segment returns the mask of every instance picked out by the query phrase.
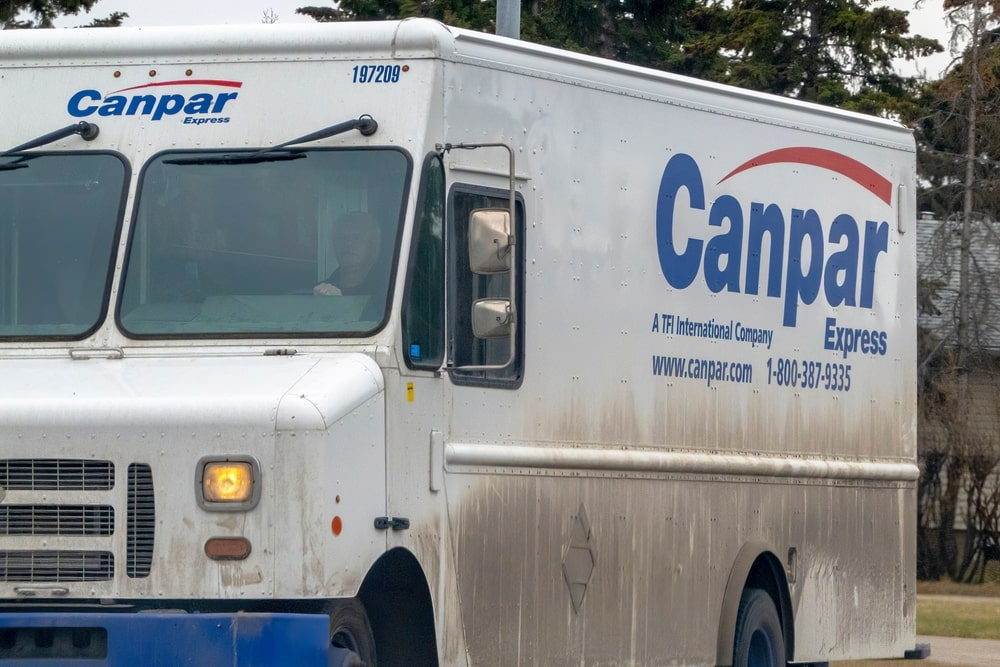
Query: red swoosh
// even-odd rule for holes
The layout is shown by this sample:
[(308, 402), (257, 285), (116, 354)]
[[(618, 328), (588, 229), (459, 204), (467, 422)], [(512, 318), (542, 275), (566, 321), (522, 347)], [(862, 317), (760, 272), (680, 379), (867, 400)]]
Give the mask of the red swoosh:
[(242, 82), (222, 80), (217, 80), (201, 79), (197, 80), (191, 79), (180, 80), (156, 82), (139, 85), (126, 88), (115, 91), (108, 94), (113, 94), (133, 90), (154, 87), (184, 85), (209, 85), (239, 88), (242, 86)]
[(720, 184), (736, 174), (758, 166), (787, 162), (806, 164), (834, 171), (854, 181), (874, 194), (886, 204), (891, 205), (892, 191), (891, 182), (861, 162), (842, 154), (825, 149), (809, 147), (789, 147), (764, 153), (743, 163), (720, 180)]

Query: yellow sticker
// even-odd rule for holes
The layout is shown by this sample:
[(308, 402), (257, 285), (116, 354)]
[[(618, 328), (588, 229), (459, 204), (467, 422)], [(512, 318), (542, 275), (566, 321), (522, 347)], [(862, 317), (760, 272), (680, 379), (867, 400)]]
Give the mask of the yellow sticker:
[(414, 386), (412, 382), (407, 382), (407, 402), (414, 402)]

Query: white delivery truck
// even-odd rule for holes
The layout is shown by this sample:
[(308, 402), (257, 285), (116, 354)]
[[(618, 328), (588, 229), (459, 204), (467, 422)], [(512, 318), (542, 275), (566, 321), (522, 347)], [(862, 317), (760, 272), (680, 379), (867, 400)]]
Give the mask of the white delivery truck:
[(0, 655), (11, 664), (468, 665), (766, 665), (901, 656), (915, 649), (915, 156), (911, 133), (891, 122), (416, 20), (402, 22), (195, 28), (7, 31), (0, 33), (0, 94), (6, 102), (0, 150)]

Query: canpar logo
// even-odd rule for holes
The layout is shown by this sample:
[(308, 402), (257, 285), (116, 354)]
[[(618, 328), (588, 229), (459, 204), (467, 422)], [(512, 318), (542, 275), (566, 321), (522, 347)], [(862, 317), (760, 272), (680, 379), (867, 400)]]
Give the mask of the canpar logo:
[[(192, 79), (157, 82), (126, 88), (103, 95), (100, 91), (93, 89), (80, 90), (71, 96), (67, 105), (67, 111), (72, 117), (83, 118), (94, 115), (109, 117), (116, 116), (147, 116), (154, 121), (181, 114), (185, 115), (184, 124), (227, 123), (231, 118), (222, 115), (227, 106), (237, 99), (242, 82), (221, 80)], [(179, 89), (192, 86), (201, 89), (189, 96), (175, 92), (160, 94), (149, 91), (164, 87)], [(220, 92), (204, 92), (209, 87), (222, 88)]]
[[(706, 218), (696, 211), (705, 211), (705, 185), (696, 160), (687, 154), (677, 154), (668, 161), (661, 179), (656, 210), (656, 236), (661, 272), (672, 287), (685, 290), (700, 278), (711, 292), (760, 294), (762, 261), (766, 269), (766, 296), (783, 300), (783, 326), (795, 327), (799, 304), (812, 304), (821, 292), (829, 305), (872, 309), (878, 258), (888, 252), (889, 224), (867, 219), (862, 226), (851, 214), (841, 213), (832, 220), (823, 239), (824, 224), (816, 210), (794, 208), (787, 214), (775, 203), (765, 203), (764, 197), (745, 205), (729, 194), (715, 196)], [(860, 162), (834, 151), (807, 147), (789, 147), (765, 153), (741, 164), (721, 179), (716, 186), (739, 174), (760, 166), (790, 162), (809, 165), (839, 173), (869, 191), (886, 205), (891, 205), (892, 183)], [(708, 239), (676, 238), (675, 222), (682, 219), (689, 222), (693, 219), (709, 226), (728, 229)], [(687, 191), (687, 205), (679, 195), (682, 189)]]

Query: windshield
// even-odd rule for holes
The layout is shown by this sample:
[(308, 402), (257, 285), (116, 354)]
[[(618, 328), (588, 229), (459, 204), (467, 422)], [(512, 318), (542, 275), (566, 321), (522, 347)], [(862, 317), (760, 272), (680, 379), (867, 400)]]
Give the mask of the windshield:
[(135, 223), (129, 245), (119, 317), (123, 331), (141, 337), (199, 336), (364, 335), (377, 329), (385, 318), (409, 172), (409, 159), (396, 149), (295, 150), (296, 159), (213, 161), (211, 152), (160, 154), (148, 164), (141, 180)]
[(126, 164), (115, 155), (96, 153), (33, 153), (0, 157), (0, 337), (24, 339), (81, 338), (93, 331), (101, 321), (112, 271), (112, 263), (127, 177)]

